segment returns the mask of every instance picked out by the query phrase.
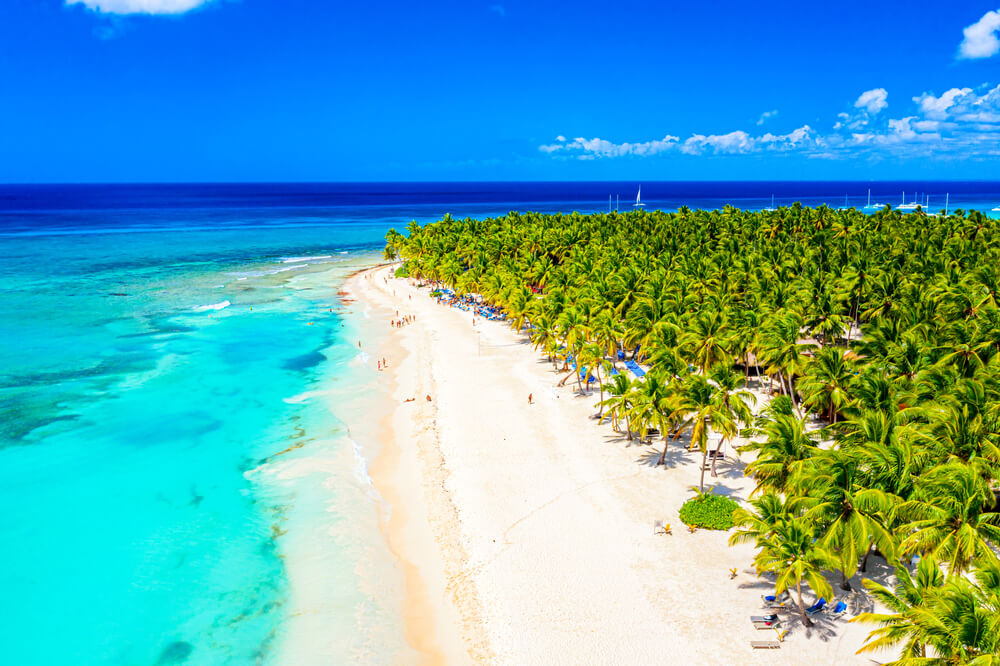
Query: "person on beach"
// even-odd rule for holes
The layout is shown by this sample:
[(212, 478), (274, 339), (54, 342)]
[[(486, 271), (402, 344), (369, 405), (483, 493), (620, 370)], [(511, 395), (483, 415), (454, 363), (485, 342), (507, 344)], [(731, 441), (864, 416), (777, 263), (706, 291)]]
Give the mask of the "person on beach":
[(529, 405), (533, 404), (533, 394), (529, 393), (528, 399)]

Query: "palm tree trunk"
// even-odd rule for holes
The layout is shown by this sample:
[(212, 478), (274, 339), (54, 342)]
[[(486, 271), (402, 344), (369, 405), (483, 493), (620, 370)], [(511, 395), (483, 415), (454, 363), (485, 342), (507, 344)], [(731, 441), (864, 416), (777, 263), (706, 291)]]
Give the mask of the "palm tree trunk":
[(700, 492), (703, 493), (704, 491), (704, 481), (705, 469), (707, 462), (707, 452), (708, 450), (706, 445), (702, 452), (703, 456), (701, 467), (700, 476)]
[(799, 610), (804, 626), (811, 627), (814, 625), (805, 612), (805, 608), (802, 597), (801, 584), (800, 580), (796, 582)]
[[(717, 453), (716, 455), (713, 455), (711, 467), (711, 475), (713, 478), (717, 477), (716, 464), (718, 457)], [(721, 449), (725, 442), (724, 437), (720, 442), (717, 450), (721, 451)]]
[(626, 422), (627, 434), (628, 441), (632, 441), (633, 437), (632, 435), (630, 415), (627, 410), (625, 413)]
[(869, 546), (868, 550), (867, 550), (865, 555), (862, 560), (861, 567), (861, 571), (866, 572), (867, 563), (870, 556), (873, 550), (873, 546)]
[(603, 418), (604, 401), (603, 394), (603, 384), (601, 381), (599, 367), (599, 362), (595, 369), (597, 379), (600, 389), (600, 406), (598, 414), (599, 424)]
[(796, 398), (796, 396), (791, 371), (788, 375), (788, 380), (789, 394), (792, 402), (797, 414), (800, 419), (803, 417), (801, 409)]
[(665, 462), (665, 457), (667, 452), (668, 442), (668, 433), (664, 431), (664, 447), (660, 457), (656, 465), (663, 465)]

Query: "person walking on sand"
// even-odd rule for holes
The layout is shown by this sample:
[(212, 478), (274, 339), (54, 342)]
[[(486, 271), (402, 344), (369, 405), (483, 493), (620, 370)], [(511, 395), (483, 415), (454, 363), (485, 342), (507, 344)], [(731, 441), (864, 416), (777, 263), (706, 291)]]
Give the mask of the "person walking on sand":
[(529, 405), (533, 404), (533, 396), (530, 392), (528, 398)]

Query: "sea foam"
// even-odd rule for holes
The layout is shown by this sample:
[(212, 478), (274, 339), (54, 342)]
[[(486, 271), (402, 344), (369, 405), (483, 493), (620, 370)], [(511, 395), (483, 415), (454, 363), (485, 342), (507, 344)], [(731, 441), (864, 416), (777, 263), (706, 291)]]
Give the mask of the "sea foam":
[(225, 300), (218, 303), (211, 304), (207, 305), (203, 305), (194, 307), (193, 310), (197, 312), (214, 311), (221, 310), (230, 306), (231, 302), (229, 300)]
[(308, 391), (283, 399), (283, 402), (290, 404), (300, 404), (306, 402), (310, 399), (317, 396), (327, 395), (331, 391), (323, 390), (316, 390), (312, 391)]

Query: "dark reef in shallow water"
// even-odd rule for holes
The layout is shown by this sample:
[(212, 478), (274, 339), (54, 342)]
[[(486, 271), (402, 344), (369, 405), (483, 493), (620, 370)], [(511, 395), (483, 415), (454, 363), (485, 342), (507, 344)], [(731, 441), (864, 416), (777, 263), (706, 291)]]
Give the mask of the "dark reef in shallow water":
[(157, 661), (157, 666), (165, 666), (184, 663), (193, 651), (193, 647), (190, 643), (183, 641), (174, 641), (165, 647)]

